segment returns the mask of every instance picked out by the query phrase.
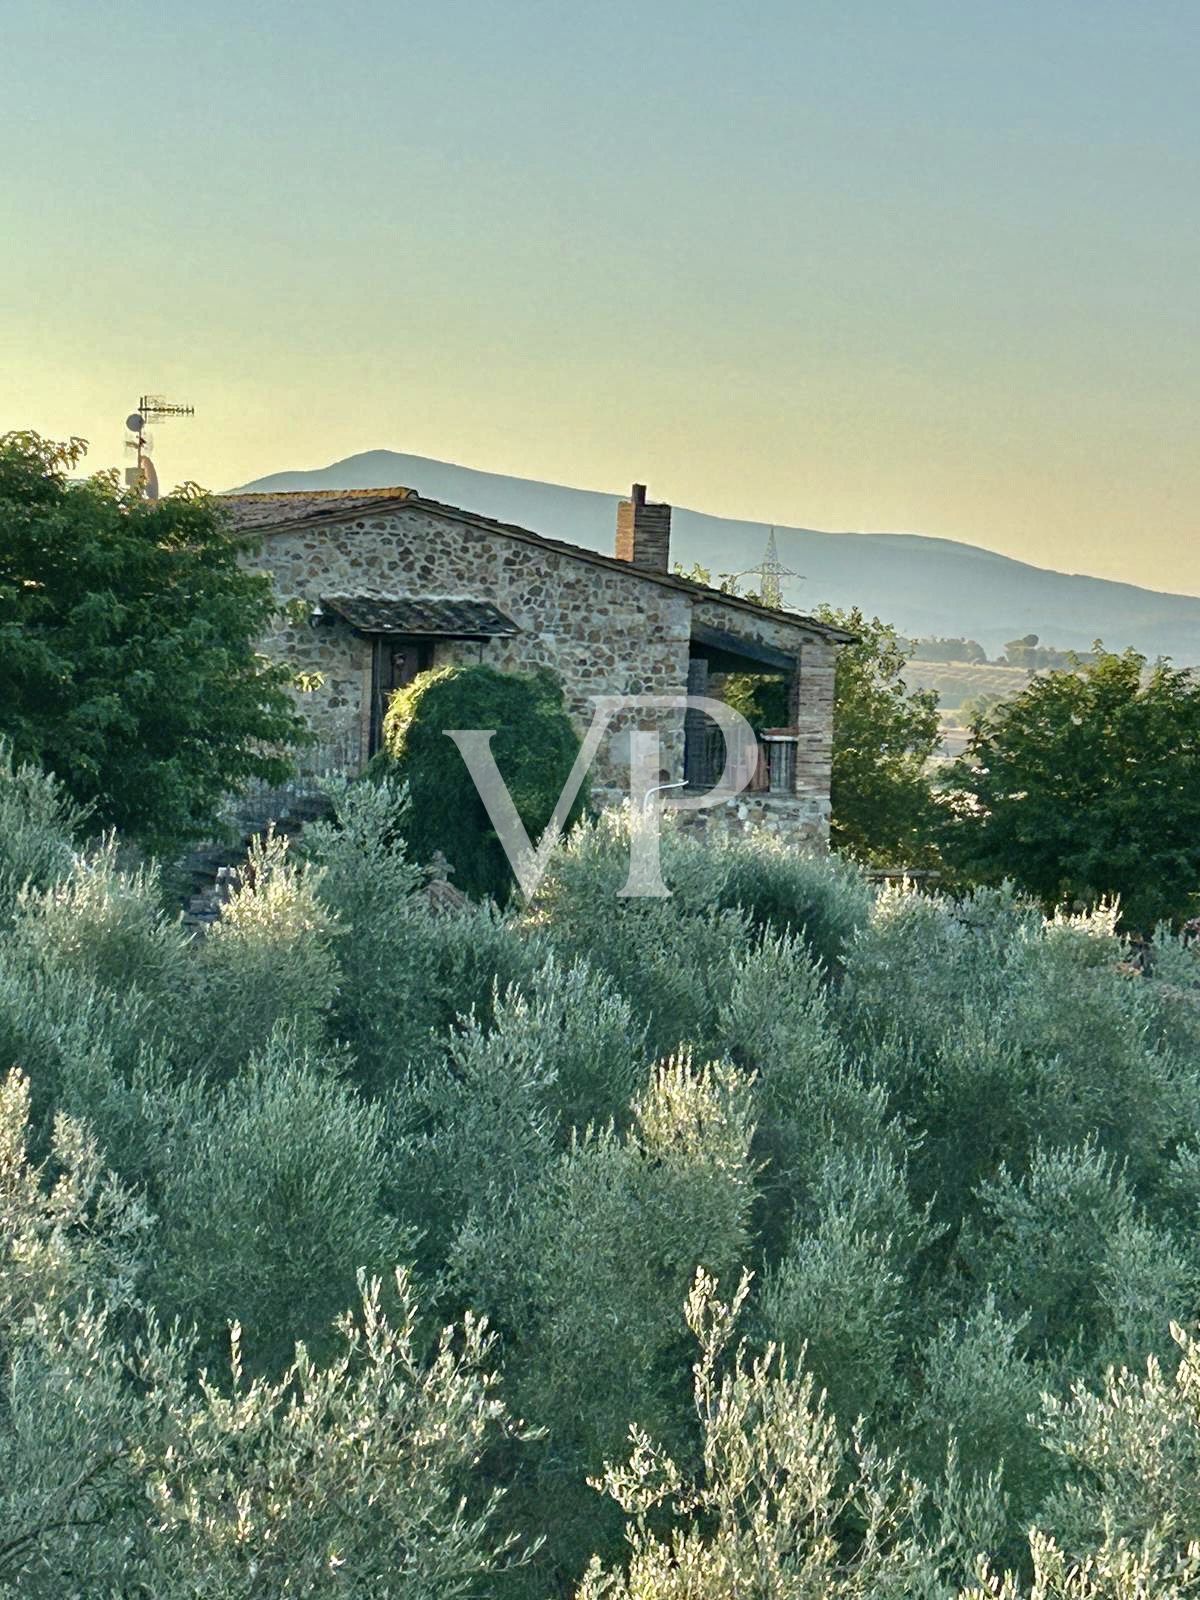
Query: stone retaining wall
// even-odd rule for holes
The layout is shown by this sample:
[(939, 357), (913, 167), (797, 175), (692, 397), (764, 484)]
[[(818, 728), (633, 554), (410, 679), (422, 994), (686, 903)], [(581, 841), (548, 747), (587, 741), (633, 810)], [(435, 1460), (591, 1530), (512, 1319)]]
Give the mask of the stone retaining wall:
[(683, 831), (694, 835), (713, 836), (720, 834), (736, 837), (756, 833), (778, 836), (824, 848), (828, 843), (828, 806), (817, 797), (801, 795), (744, 794), (710, 808), (678, 813), (678, 825)]

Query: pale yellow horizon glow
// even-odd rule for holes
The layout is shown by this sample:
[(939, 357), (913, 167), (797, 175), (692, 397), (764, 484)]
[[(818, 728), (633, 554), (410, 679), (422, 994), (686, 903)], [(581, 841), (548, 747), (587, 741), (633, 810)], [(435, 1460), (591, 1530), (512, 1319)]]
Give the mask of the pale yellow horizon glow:
[(163, 484), (192, 480), (214, 489), (383, 447), (493, 472), (618, 493), (636, 479), (679, 506), (782, 526), (911, 532), (963, 541), (1050, 568), (1200, 594), (1200, 101), (1194, 91), (1200, 9), (1189, 1), (1024, 0), (993, 8), (936, 0), (763, 0), (748, 13), (710, 0), (608, 0), (602, 8), (447, 0), (436, 6), (229, 0), (126, 0), (119, 14), (77, 0), (9, 18), (0, 68), (6, 123), (5, 183), (0, 189), (0, 426), (89, 439), (88, 468), (122, 466), (122, 421), (144, 390), (194, 404), (195, 420), (162, 426), (154, 450)]
[(0, 428), (31, 427), (51, 437), (83, 436), (90, 446), (82, 471), (128, 466), (121, 423), (143, 387), (195, 405), (196, 417), (156, 427), (154, 452), (164, 490), (188, 480), (219, 491), (275, 472), (315, 469), (366, 450), (388, 449), (496, 473), (618, 494), (636, 479), (676, 505), (735, 519), (826, 530), (911, 532), (974, 544), (1037, 565), (1182, 593), (1200, 593), (1200, 545), (1193, 508), (1200, 503), (1200, 472), (1174, 473), (1165, 440), (1156, 447), (1163, 477), (1147, 474), (1147, 457), (1122, 463), (1118, 418), (1106, 440), (1092, 430), (1064, 444), (1028, 416), (1005, 418), (1001, 408), (966, 419), (932, 403), (917, 416), (882, 414), (877, 393), (859, 411), (844, 391), (824, 416), (810, 403), (743, 394), (733, 406), (717, 392), (706, 402), (693, 386), (673, 417), (670, 384), (650, 383), (641, 398), (624, 393), (628, 377), (616, 369), (600, 394), (594, 382), (573, 404), (564, 384), (546, 396), (539, 385), (512, 381), (466, 393), (437, 373), (408, 374), (402, 394), (379, 382), (366, 391), (350, 372), (321, 386), (329, 404), (288, 404), (288, 379), (262, 372), (252, 384), (222, 385), (218, 374), (191, 375), (181, 362), (176, 383), (150, 382), (128, 361), (123, 387), (84, 373), (64, 374), (40, 395), (34, 378), (25, 411), (0, 408)]

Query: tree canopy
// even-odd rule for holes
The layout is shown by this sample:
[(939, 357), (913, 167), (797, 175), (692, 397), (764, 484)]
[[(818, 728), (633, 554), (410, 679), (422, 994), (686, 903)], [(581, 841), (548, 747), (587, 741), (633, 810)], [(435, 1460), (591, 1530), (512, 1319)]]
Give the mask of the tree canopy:
[(1070, 650), (1065, 650), (1042, 644), (1036, 632), (1006, 643), (1001, 661), (1008, 665), (1024, 669), (1031, 672), (1049, 670), (1071, 669), (1081, 661), (1093, 659), (1090, 655)]
[[(506, 900), (513, 882), (511, 869), (460, 752), (445, 732), (460, 729), (496, 729), (491, 748), (517, 811), (533, 844), (541, 837), (576, 758), (580, 742), (564, 706), (561, 684), (549, 669), (527, 674), (505, 673), (482, 666), (451, 666), (425, 673), (392, 698), (384, 723), (385, 754), (374, 770), (393, 775), (407, 786), (410, 803), (403, 830), (414, 858), (426, 862), (440, 851), (453, 866), (455, 885), (468, 893)], [(579, 817), (586, 800), (586, 783), (569, 812), (568, 825)]]
[(871, 885), (858, 866), (759, 835), (712, 841), (663, 821), (664, 898), (626, 898), (631, 818), (580, 825), (552, 854), (543, 890), (528, 908), (433, 904), (398, 834), (399, 792), (389, 784), (338, 783), (297, 856), (283, 835), (259, 842), (212, 928), (197, 942), (167, 908), (152, 862), (129, 868), (114, 845), (74, 849), (72, 808), (53, 778), (0, 757), (0, 1600), (551, 1600), (1177, 1600), (1200, 1594), (1200, 1229), (1200, 946), (1164, 930), (1139, 971), (1108, 914), (1046, 918), (1008, 887), (953, 896)]
[(242, 545), (227, 532), (217, 503), (190, 486), (154, 503), (120, 489), (114, 472), (71, 484), (67, 475), (83, 456), (84, 442), (55, 443), (30, 432), (0, 436), (0, 733), (10, 741), (16, 757), (52, 770), (75, 799), (90, 806), (93, 821), (159, 847), (202, 835), (224, 795), (256, 777), (277, 781), (289, 768), (280, 752), (304, 736), (288, 689), (291, 673), (257, 654), (254, 646), (277, 608), (269, 581), (238, 564)]
[(834, 845), (862, 860), (889, 865), (917, 865), (931, 857), (934, 810), (926, 767), (938, 744), (937, 696), (933, 690), (910, 690), (904, 682), (905, 652), (895, 629), (876, 618), (868, 620), (858, 608), (843, 612), (824, 605), (814, 613), (820, 620), (855, 633), (859, 642), (839, 649), (836, 675), (832, 786), (832, 838)]
[(985, 664), (988, 658), (983, 646), (976, 640), (962, 637), (927, 636), (910, 640), (898, 640), (900, 646), (910, 658), (928, 662), (943, 662)]
[(993, 707), (949, 776), (956, 797), (944, 847), (949, 859), (966, 874), (983, 882), (1011, 878), (1048, 907), (1064, 901), (1091, 902), (1104, 895), (1119, 895), (1127, 924), (1146, 929), (1159, 919), (1179, 920), (1195, 912), (1200, 884), (1200, 685), (1192, 674), (1160, 660), (1151, 667), (1137, 651), (1107, 652), (1097, 643), (1095, 657), (1073, 669), (1033, 678), (1020, 694)]

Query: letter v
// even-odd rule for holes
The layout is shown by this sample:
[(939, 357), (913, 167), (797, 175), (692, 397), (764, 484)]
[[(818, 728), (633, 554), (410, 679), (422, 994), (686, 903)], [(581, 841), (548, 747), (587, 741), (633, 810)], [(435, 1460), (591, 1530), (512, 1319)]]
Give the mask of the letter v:
[(625, 696), (596, 696), (593, 719), (543, 834), (535, 851), (490, 747), (496, 730), (445, 730), (445, 736), (452, 739), (463, 758), (526, 901), (533, 899), (548, 867), (551, 855), (560, 838), (568, 815), (591, 766), (611, 717), (624, 704)]

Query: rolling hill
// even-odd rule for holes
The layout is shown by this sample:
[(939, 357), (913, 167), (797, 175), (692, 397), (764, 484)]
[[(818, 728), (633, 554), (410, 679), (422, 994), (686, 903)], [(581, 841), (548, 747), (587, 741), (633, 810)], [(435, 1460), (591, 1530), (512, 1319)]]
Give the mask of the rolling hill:
[[(1040, 568), (966, 543), (908, 533), (833, 532), (778, 525), (776, 532), (781, 561), (805, 576), (786, 581), (785, 601), (801, 611), (825, 601), (840, 607), (856, 605), (895, 624), (905, 635), (973, 636), (994, 656), (1009, 639), (1033, 632), (1058, 648), (1087, 649), (1097, 637), (1112, 649), (1131, 645), (1151, 656), (1170, 655), (1180, 664), (1200, 664), (1200, 597), (1160, 592), (1112, 581)], [(445, 462), (378, 449), (355, 455), (318, 470), (281, 472), (241, 486), (242, 492), (408, 486), (426, 496), (598, 550), (612, 551), (617, 496), (482, 472)], [(727, 519), (677, 506), (673, 526), (673, 556), (686, 565), (698, 561), (716, 574), (753, 568), (761, 559), (768, 530), (765, 524)]]

